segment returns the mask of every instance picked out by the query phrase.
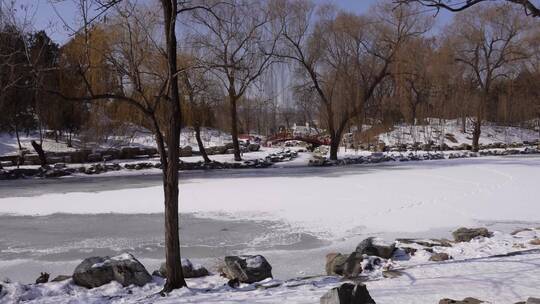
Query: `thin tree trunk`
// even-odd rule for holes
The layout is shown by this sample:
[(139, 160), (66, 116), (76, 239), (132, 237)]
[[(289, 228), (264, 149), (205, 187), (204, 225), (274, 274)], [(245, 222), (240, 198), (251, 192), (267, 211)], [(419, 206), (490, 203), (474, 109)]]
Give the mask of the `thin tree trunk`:
[(19, 151), (22, 151), (22, 145), (21, 145), (19, 133), (17, 124), (15, 122), (14, 126), (16, 137), (19, 149)]
[(472, 151), (477, 152), (479, 151), (479, 141), (481, 133), (481, 128), (482, 120), (480, 116), (481, 115), (478, 115), (474, 124), (473, 136), (472, 145)]
[(210, 163), (211, 161), (205, 149), (203, 142), (201, 138), (200, 131), (200, 126), (197, 124), (196, 123), (194, 127), (195, 129), (195, 135), (201, 156), (202, 156), (205, 163)]
[(235, 161), (242, 161), (240, 148), (238, 138), (237, 116), (237, 114), (236, 97), (230, 95), (229, 97), (230, 101), (230, 105), (231, 127), (231, 133), (233, 144), (234, 153), (234, 157)]
[(168, 120), (167, 124), (168, 128), (167, 137), (167, 157), (168, 163), (163, 169), (163, 178), (165, 203), (165, 240), (166, 262), (167, 280), (162, 292), (169, 292), (175, 289), (187, 286), (183, 273), (181, 265), (180, 243), (179, 236), (179, 210), (178, 206), (179, 198), (179, 176), (178, 167), (180, 143), (179, 141), (180, 133), (180, 124), (181, 116), (177, 69), (177, 43), (175, 30), (176, 26), (177, 3), (176, 0), (161, 0), (164, 16), (166, 43), (168, 66), (170, 108)]

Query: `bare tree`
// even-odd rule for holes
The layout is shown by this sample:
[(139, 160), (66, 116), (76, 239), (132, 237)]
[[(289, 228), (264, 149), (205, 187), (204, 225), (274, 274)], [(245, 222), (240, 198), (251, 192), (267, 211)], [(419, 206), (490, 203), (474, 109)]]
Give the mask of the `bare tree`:
[[(163, 47), (155, 41), (144, 19), (130, 18), (137, 15), (134, 4), (126, 0), (95, 0), (98, 11), (104, 12), (114, 7), (125, 22), (121, 22), (121, 42), (114, 48), (105, 41), (95, 41), (92, 33), (98, 29), (92, 24), (100, 14), (92, 17), (87, 14), (90, 0), (80, 0), (84, 26), (81, 31), (82, 49), (83, 55), (77, 65), (78, 74), (85, 85), (85, 92), (80, 96), (67, 96), (58, 92), (65, 99), (77, 101), (111, 101), (123, 103), (133, 106), (152, 122), (152, 128), (160, 155), (163, 177), (163, 182), (165, 213), (165, 245), (167, 280), (162, 292), (167, 292), (186, 286), (181, 264), (179, 233), (178, 200), (179, 193), (178, 166), (180, 143), (179, 144), (181, 120), (179, 74), (177, 54), (178, 50), (176, 29), (178, 14), (199, 9), (209, 10), (211, 8), (186, 2), (179, 3), (175, 0), (159, 0), (162, 11), (161, 19), (165, 45)], [(108, 80), (104, 85), (99, 79), (115, 71), (116, 81)], [(147, 61), (156, 56), (162, 60), (160, 65)], [(156, 73), (154, 67), (164, 66), (164, 74)], [(164, 108), (163, 121), (158, 120), (158, 112)], [(147, 50), (154, 50), (154, 54), (149, 55)], [(128, 8), (126, 14), (121, 13)], [(124, 2), (122, 7), (118, 6)]]
[(401, 47), (406, 41), (427, 31), (428, 25), (423, 18), (419, 18), (410, 7), (400, 7), (394, 10), (388, 2), (379, 6), (375, 17), (358, 16), (341, 12), (337, 12), (330, 7), (325, 6), (318, 10), (312, 3), (305, 1), (291, 1), (283, 7), (282, 20), (284, 27), (284, 48), (280, 56), (296, 63), (306, 80), (305, 86), (310, 87), (316, 93), (331, 140), (330, 147), (330, 159), (336, 160), (342, 134), (353, 118), (359, 117), (370, 104), (376, 92), (391, 73), (390, 65), (397, 60), (396, 55)]
[(241, 161), (241, 152), (238, 139), (238, 116), (237, 109), (240, 99), (246, 95), (251, 86), (267, 69), (275, 61), (274, 53), (280, 34), (280, 29), (274, 27), (271, 2), (267, 1), (234, 0), (214, 8), (211, 13), (207, 11), (195, 11), (192, 16), (194, 22), (192, 39), (195, 48), (199, 50), (201, 65), (208, 67), (224, 89), (228, 98), (231, 123), (231, 132), (234, 149), (234, 157), (236, 161)]
[(493, 6), (488, 9), (481, 9), (467, 11), (457, 16), (449, 32), (456, 33), (451, 37), (454, 48), (456, 62), (463, 65), (468, 73), (464, 76), (473, 79), (479, 90), (479, 101), (476, 106), (473, 136), (473, 150), (478, 152), (482, 122), (485, 117), (486, 108), (494, 84), (499, 78), (508, 77), (516, 61), (526, 59), (527, 55), (521, 44), (520, 38), (527, 25), (516, 11), (507, 5), (503, 6)]

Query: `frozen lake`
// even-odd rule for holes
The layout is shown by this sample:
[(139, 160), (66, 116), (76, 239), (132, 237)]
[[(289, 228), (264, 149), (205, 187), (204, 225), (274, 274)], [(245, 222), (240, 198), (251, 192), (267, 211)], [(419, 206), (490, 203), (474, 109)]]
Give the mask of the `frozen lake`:
[[(461, 225), (482, 225), (502, 231), (510, 231), (516, 227), (540, 225), (540, 210), (539, 199), (540, 157), (508, 157), (398, 163), (369, 166), (355, 166), (328, 168), (313, 168), (305, 167), (182, 173), (181, 198), (181, 228), (182, 254), (212, 268), (218, 258), (228, 254), (263, 253), (274, 267), (274, 276), (281, 278), (324, 273), (324, 255), (332, 251), (352, 251), (358, 241), (372, 234), (388, 238), (413, 236), (432, 237), (449, 237), (451, 231)], [(161, 179), (159, 175), (117, 176), (73, 177), (54, 180), (29, 180), (0, 182), (0, 248), (0, 276), (23, 282), (32, 282), (40, 271), (48, 271), (54, 275), (71, 273), (82, 258), (97, 255), (113, 255), (126, 250), (136, 254), (151, 272), (160, 265), (163, 255), (163, 237)]]

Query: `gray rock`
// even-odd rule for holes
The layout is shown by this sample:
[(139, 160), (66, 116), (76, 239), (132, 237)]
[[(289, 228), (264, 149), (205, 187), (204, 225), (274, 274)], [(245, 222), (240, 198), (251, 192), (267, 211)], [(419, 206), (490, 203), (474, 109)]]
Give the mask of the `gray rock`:
[(340, 253), (331, 253), (326, 255), (326, 271), (327, 275), (338, 275), (342, 276), (344, 274), (345, 266), (347, 259), (348, 259), (348, 255), (344, 255)]
[(77, 266), (74, 272), (73, 276), (74, 284), (89, 288), (98, 287), (109, 283), (114, 280), (125, 286), (133, 285), (143, 286), (153, 279), (141, 263), (130, 254), (126, 253), (112, 258), (106, 257), (93, 257), (85, 259), (82, 263)]
[[(207, 269), (200, 265), (195, 265), (188, 259), (184, 259), (184, 257), (181, 261), (182, 268), (183, 272), (185, 278), (195, 278), (200, 277), (207, 276), (209, 273)], [(158, 276), (166, 277), (167, 275), (166, 267), (166, 263), (162, 263), (159, 270), (156, 274), (158, 274)]]
[(437, 262), (449, 260), (451, 257), (446, 253), (434, 253), (430, 258), (429, 260), (431, 261), (435, 261)]
[(50, 274), (46, 272), (42, 272), (38, 278), (37, 278), (35, 282), (36, 284), (40, 284), (47, 283), (49, 279), (50, 275)]
[(447, 299), (443, 299), (439, 301), (439, 304), (476, 304), (485, 303), (482, 301), (474, 298), (468, 297), (460, 301), (459, 300)]
[(221, 268), (221, 272), (229, 279), (237, 279), (243, 283), (254, 283), (268, 278), (272, 278), (272, 272), (271, 274), (272, 267), (262, 255), (245, 255), (241, 256), (227, 256), (224, 260), (224, 264)]
[(340, 286), (333, 288), (325, 294), (320, 298), (320, 303), (323, 304), (373, 304), (377, 303), (371, 298), (366, 286), (363, 284), (359, 284), (345, 283)]
[(387, 259), (391, 258), (396, 248), (394, 243), (389, 243), (379, 238), (371, 237), (364, 240), (357, 246), (355, 251), (361, 254), (365, 254), (373, 256), (376, 256)]
[(252, 143), (248, 145), (247, 148), (250, 151), (259, 151), (260, 149), (260, 145), (255, 143)]
[(540, 298), (535, 298), (531, 297), (527, 299), (526, 304), (540, 304)]
[(354, 252), (349, 255), (345, 255), (340, 253), (331, 253), (326, 256), (326, 271), (328, 275), (337, 275), (347, 277), (349, 278), (358, 276), (362, 271), (362, 262), (364, 259), (363, 255), (357, 252)]
[(452, 233), (453, 236), (456, 242), (468, 242), (477, 237), (491, 237), (493, 234), (485, 228), (469, 228), (461, 227)]
[(71, 279), (73, 277), (69, 275), (60, 275), (56, 276), (53, 280), (52, 278), (51, 282), (59, 282)]

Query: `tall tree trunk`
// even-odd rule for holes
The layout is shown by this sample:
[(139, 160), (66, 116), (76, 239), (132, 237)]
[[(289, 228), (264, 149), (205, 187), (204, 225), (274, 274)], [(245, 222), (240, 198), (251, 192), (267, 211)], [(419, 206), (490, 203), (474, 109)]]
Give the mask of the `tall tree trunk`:
[(167, 280), (162, 292), (169, 292), (175, 289), (187, 286), (183, 273), (181, 265), (180, 243), (179, 236), (179, 210), (178, 206), (179, 196), (179, 178), (178, 167), (180, 143), (179, 141), (180, 133), (180, 122), (181, 118), (180, 103), (177, 68), (177, 42), (175, 30), (176, 26), (177, 4), (176, 0), (161, 0), (164, 16), (164, 28), (166, 39), (166, 43), (168, 67), (170, 108), (167, 124), (167, 166), (163, 168), (163, 178), (165, 203), (165, 243)]
[(46, 156), (41, 144), (39, 144), (34, 140), (32, 140), (31, 143), (32, 146), (38, 155), (40, 162), (41, 166), (44, 167), (47, 165)]
[(333, 132), (331, 133), (330, 152), (330, 160), (334, 160), (337, 161), (338, 159), (338, 155), (339, 147), (341, 139), (341, 133), (338, 134), (338, 132)]
[(473, 136), (472, 145), (472, 149), (474, 152), (478, 152), (479, 150), (479, 141), (481, 133), (481, 128), (482, 120), (480, 116), (477, 116), (476, 120), (474, 124)]
[(197, 124), (195, 124), (194, 127), (195, 131), (195, 135), (201, 156), (202, 156), (205, 163), (210, 163), (211, 161), (205, 149), (203, 142), (201, 138), (200, 126)]
[(237, 112), (237, 100), (235, 96), (230, 95), (229, 97), (230, 101), (230, 106), (231, 128), (231, 133), (233, 144), (234, 153), (234, 157), (235, 161), (240, 161), (242, 160), (241, 156), (239, 143), (238, 139)]

